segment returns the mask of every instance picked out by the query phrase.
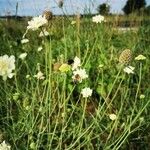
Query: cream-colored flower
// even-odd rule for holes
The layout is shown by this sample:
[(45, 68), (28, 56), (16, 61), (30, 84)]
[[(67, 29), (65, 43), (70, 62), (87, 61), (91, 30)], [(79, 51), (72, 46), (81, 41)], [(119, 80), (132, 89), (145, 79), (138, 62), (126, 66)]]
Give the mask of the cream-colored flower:
[(47, 19), (44, 17), (40, 15), (40, 16), (32, 18), (32, 20), (30, 21), (28, 21), (27, 31), (28, 30), (30, 29), (34, 31), (37, 30), (44, 25), (48, 23)]
[(109, 117), (113, 122), (114, 119), (115, 121), (117, 117), (116, 114), (110, 114)]
[(145, 60), (147, 58), (143, 55), (138, 55), (136, 58), (135, 56), (135, 60)]
[(92, 94), (92, 89), (88, 88), (83, 88), (85, 89), (82, 89), (81, 93), (85, 99), (86, 98), (87, 98), (91, 96)]
[(34, 77), (40, 80), (41, 80), (45, 79), (44, 74), (40, 71), (35, 75), (34, 76)]
[(140, 96), (140, 99), (144, 99), (145, 97), (144, 93), (143, 95), (142, 93)]
[(86, 69), (80, 69), (82, 68), (78, 69), (74, 71), (73, 72), (73, 76), (72, 77), (73, 81), (77, 82), (75, 81), (77, 81), (81, 83), (83, 79), (89, 78), (88, 77), (88, 76), (85, 70)]
[(100, 15), (95, 15), (97, 16), (92, 17), (92, 21), (96, 23), (101, 23), (105, 21), (104, 16)]
[(3, 141), (0, 145), (0, 150), (10, 150), (11, 148), (11, 146), (5, 143), (7, 142)]
[(79, 57), (78, 59), (77, 55), (74, 59), (74, 63), (72, 65), (72, 70), (74, 70), (81, 66), (81, 61)]
[(134, 71), (135, 67), (129, 66), (124, 68), (124, 72), (128, 73), (129, 74), (134, 74)]
[(72, 79), (76, 82), (77, 81), (81, 83), (83, 79), (89, 78), (88, 77), (88, 76), (85, 70), (86, 69), (80, 69), (82, 68), (78, 69), (74, 71), (73, 70), (73, 74)]
[(14, 74), (14, 73), (11, 72), (15, 69), (15, 58), (12, 54), (9, 58), (8, 55), (3, 55), (5, 56), (0, 56), (0, 76), (2, 76), (4, 81), (5, 79), (6, 81), (7, 77), (12, 78)]
[(19, 55), (19, 58), (23, 60), (26, 58), (27, 54), (28, 53), (23, 53)]
[(73, 20), (72, 22), (71, 20), (71, 25), (77, 24), (75, 23), (77, 22)]
[(22, 39), (21, 42), (23, 44), (28, 43), (30, 41), (26, 38), (24, 39)]
[(39, 46), (37, 51), (39, 52), (43, 49), (41, 45), (40, 48)]
[(44, 30), (40, 32), (39, 37), (49, 36), (49, 32), (45, 30)]

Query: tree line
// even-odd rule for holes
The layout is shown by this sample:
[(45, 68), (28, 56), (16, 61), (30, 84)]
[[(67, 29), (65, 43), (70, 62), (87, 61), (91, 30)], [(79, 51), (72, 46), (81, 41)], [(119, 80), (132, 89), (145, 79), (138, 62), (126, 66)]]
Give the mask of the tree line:
[[(125, 15), (130, 15), (128, 14), (136, 13), (138, 15), (144, 15), (142, 14), (146, 15), (150, 15), (150, 5), (148, 6), (146, 6), (146, 1), (144, 0), (127, 0), (126, 4), (125, 5), (122, 9)], [(110, 13), (110, 5), (106, 3), (102, 3), (104, 4), (100, 4), (97, 9), (98, 13), (102, 15), (109, 15)]]

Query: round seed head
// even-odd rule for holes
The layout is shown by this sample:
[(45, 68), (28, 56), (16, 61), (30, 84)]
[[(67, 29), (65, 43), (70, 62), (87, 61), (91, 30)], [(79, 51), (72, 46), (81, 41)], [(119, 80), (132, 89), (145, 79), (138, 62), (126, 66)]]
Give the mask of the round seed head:
[(43, 13), (43, 15), (49, 22), (53, 17), (53, 15), (51, 11), (47, 10), (46, 9)]
[(126, 49), (120, 54), (119, 58), (119, 62), (122, 64), (127, 64), (131, 61), (132, 57), (132, 54), (130, 49)]

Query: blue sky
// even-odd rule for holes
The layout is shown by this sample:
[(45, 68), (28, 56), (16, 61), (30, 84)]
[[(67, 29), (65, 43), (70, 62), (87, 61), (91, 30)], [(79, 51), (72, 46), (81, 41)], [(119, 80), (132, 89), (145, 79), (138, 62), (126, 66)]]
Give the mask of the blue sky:
[[(11, 15), (14, 15), (15, 13), (15, 9), (17, 1), (19, 5), (18, 10), (18, 15), (30, 15), (35, 16), (40, 14), (44, 11), (43, 10), (51, 9), (51, 11), (55, 14), (62, 14), (62, 11), (59, 7), (58, 9), (58, 4), (57, 6), (59, 0), (0, 0), (0, 15), (4, 15), (8, 14), (9, 11)], [(71, 14), (74, 13), (82, 13), (89, 9), (90, 9), (90, 12), (95, 13), (96, 11), (97, 6), (102, 3), (108, 1), (111, 6), (111, 12), (116, 13), (120, 13), (122, 9), (126, 2), (126, 0), (64, 0), (64, 9), (65, 13)], [(148, 6), (149, 4), (150, 6), (150, 0), (146, 0)]]

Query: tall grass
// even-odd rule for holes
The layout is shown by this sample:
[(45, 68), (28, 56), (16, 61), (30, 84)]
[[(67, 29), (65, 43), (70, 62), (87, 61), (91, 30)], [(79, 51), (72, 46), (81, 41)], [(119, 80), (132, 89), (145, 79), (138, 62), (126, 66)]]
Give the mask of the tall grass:
[[(150, 28), (146, 26), (140, 26), (138, 31), (134, 31), (120, 32), (113, 29), (117, 26), (115, 22), (111, 25), (93, 23), (89, 18), (82, 19), (77, 16), (76, 24), (71, 24), (71, 20), (64, 18), (55, 19), (51, 21), (51, 25), (48, 29), (50, 36), (41, 38), (38, 37), (39, 31), (35, 32), (30, 32), (25, 36), (31, 41), (23, 45), (20, 41), (26, 29), (26, 23), (22, 25), (18, 22), (8, 26), (2, 26), (0, 30), (1, 54), (15, 55), (16, 59), (16, 65), (15, 76), (13, 79), (9, 79), (5, 82), (0, 78), (0, 135), (2, 135), (1, 141), (6, 140), (11, 146), (13, 150), (28, 150), (32, 149), (37, 150), (54, 150), (52, 149), (61, 150), (83, 149), (88, 150), (103, 149), (108, 150), (127, 149), (149, 149), (149, 130), (150, 126), (149, 113), (150, 106), (149, 91), (149, 68), (150, 64), (149, 57), (149, 38)], [(72, 71), (63, 73), (53, 68), (56, 63), (67, 63), (69, 59), (72, 59), (76, 56), (80, 57), (82, 63), (82, 67), (88, 71), (89, 78), (81, 83), (76, 84), (72, 82)], [(120, 53), (127, 48), (131, 49), (133, 56), (132, 62), (129, 64), (135, 67), (135, 73), (129, 75), (124, 72), (118, 61)], [(92, 88), (93, 92), (92, 96), (86, 99), (81, 96), (81, 89), (87, 86)], [(45, 80), (38, 80), (33, 76), (38, 73), (39, 66), (45, 77)], [(141, 62), (135, 61), (134, 57), (142, 53), (147, 59)], [(27, 58), (23, 61), (17, 57), (23, 52), (27, 52)], [(116, 114), (116, 119), (112, 121), (109, 117), (110, 114)], [(44, 48), (40, 53), (37, 50), (40, 45)], [(145, 95), (145, 99), (140, 99), (141, 94)]]

